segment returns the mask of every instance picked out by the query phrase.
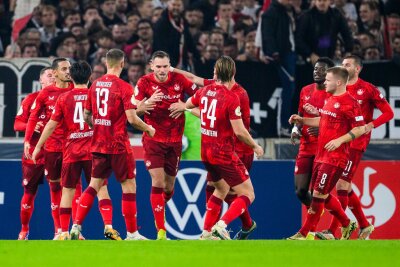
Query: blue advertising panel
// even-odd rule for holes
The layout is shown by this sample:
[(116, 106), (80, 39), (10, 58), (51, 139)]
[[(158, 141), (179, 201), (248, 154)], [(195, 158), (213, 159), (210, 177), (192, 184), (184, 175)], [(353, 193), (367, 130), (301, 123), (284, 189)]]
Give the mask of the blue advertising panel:
[[(258, 226), (251, 238), (258, 239), (281, 239), (291, 235), (299, 229), (301, 222), (301, 212), (300, 205), (294, 194), (293, 177), (294, 161), (255, 161), (250, 174), (255, 190), (256, 199), (250, 208), (250, 212)], [(169, 239), (197, 239), (201, 233), (205, 211), (205, 196), (206, 172), (202, 163), (198, 161), (182, 161), (175, 185), (175, 194), (169, 202), (166, 211), (166, 225)], [(21, 184), (21, 161), (0, 161), (1, 178), (0, 183), (0, 239), (16, 239), (20, 230), (20, 220), (19, 216), (20, 202), (23, 191)], [(138, 223), (139, 231), (148, 238), (156, 239), (156, 232), (150, 202), (151, 179), (145, 168), (143, 161), (137, 161), (137, 191)], [(53, 226), (50, 209), (49, 189), (46, 182), (39, 187), (35, 203), (35, 208), (30, 225), (30, 239), (53, 239)], [(109, 189), (113, 205), (113, 226), (125, 238), (125, 226), (121, 211), (121, 186), (111, 177), (109, 184)], [(83, 234), (88, 239), (103, 239), (103, 225), (96, 201), (83, 224)], [(232, 230), (232, 237), (240, 228), (240, 221), (237, 220), (227, 227)]]

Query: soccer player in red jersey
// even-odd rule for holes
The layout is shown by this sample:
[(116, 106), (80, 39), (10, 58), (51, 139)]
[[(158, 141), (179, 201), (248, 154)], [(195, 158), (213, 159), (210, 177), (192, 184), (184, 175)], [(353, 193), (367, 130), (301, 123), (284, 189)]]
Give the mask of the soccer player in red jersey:
[[(238, 96), (240, 104), (243, 122), (247, 130), (250, 131), (250, 107), (248, 94), (243, 87), (234, 81), (234, 83), (232, 87), (228, 89)], [(235, 151), (238, 156), (248, 171), (250, 171), (254, 157), (254, 153), (253, 149), (241, 141), (235, 136)], [(239, 216), (242, 223), (242, 228), (234, 237), (234, 239), (243, 240), (248, 239), (249, 235), (255, 230), (257, 226), (255, 221), (251, 217), (248, 209)], [(171, 71), (183, 74), (186, 77), (201, 87), (216, 83), (215, 72), (213, 79), (206, 79), (197, 76), (189, 72), (171, 67)], [(206, 204), (215, 189), (212, 185), (210, 174), (207, 175), (206, 196)], [(233, 202), (236, 197), (237, 196), (230, 191), (224, 200), (229, 205)], [(194, 108), (189, 111), (196, 116), (200, 117), (200, 113), (198, 108)]]
[[(200, 239), (215, 239), (215, 237), (222, 239), (230, 239), (229, 233), (225, 230), (227, 225), (242, 214), (254, 200), (254, 190), (247, 170), (235, 152), (235, 142), (234, 133), (243, 142), (252, 148), (258, 157), (262, 156), (264, 152), (262, 148), (256, 144), (245, 127), (242, 120), (241, 115), (240, 101), (237, 95), (227, 88), (233, 88), (235, 83), (233, 79), (236, 70), (234, 61), (229, 57), (223, 56), (215, 63), (215, 71), (217, 82), (203, 88), (187, 101), (186, 106), (188, 109), (199, 107), (200, 112), (202, 139), (201, 152), (203, 162), (213, 182), (215, 189), (207, 204), (207, 210), (205, 218), (204, 229)], [(221, 209), (223, 201), (231, 188), (237, 196), (230, 206), (228, 210), (214, 226), (213, 225), (218, 219)]]
[[(364, 239), (368, 238), (374, 229), (374, 226), (368, 222), (363, 212), (359, 198), (354, 192), (351, 187), (351, 182), (354, 176), (363, 154), (368, 146), (371, 136), (372, 129), (380, 126), (386, 123), (393, 118), (394, 114), (392, 109), (387, 101), (377, 87), (359, 78), (359, 74), (363, 68), (361, 59), (358, 56), (353, 55), (343, 58), (342, 66), (348, 70), (349, 74), (349, 81), (347, 85), (347, 90), (349, 94), (357, 100), (361, 107), (362, 114), (367, 125), (367, 130), (366, 134), (350, 143), (350, 151), (348, 161), (344, 171), (336, 186), (338, 198), (341, 203), (344, 210), (348, 206), (358, 221), (360, 228), (358, 239)], [(324, 239), (333, 239), (339, 222), (333, 218), (329, 229), (317, 234)], [(374, 108), (378, 108), (382, 113), (378, 118), (373, 119)]]
[[(34, 132), (35, 127), (43, 111), (46, 115), (45, 124), (50, 119), (56, 103), (57, 99), (61, 94), (71, 90), (72, 85), (69, 74), (70, 62), (64, 58), (55, 58), (52, 64), (53, 74), (55, 78), (55, 83), (42, 89), (38, 95), (32, 107), (26, 131), (24, 143), (24, 153), (27, 158), (32, 158), (29, 152), (30, 148), (30, 141)], [(62, 156), (62, 152), (64, 144), (64, 136), (62, 124), (59, 124), (54, 132), (45, 144), (44, 156), (45, 162), (45, 174), (50, 186), (51, 205), (52, 215), (54, 223), (55, 233), (55, 240), (61, 232), (59, 216), (59, 206), (61, 198), (61, 187), (60, 182), (61, 176)]]
[(185, 111), (184, 94), (192, 95), (197, 91), (197, 86), (180, 74), (170, 72), (170, 59), (168, 54), (162, 51), (157, 51), (153, 53), (151, 60), (151, 68), (154, 72), (140, 78), (135, 88), (135, 98), (139, 101), (150, 97), (157, 92), (161, 93), (161, 97), (162, 101), (157, 102), (155, 109), (144, 115), (144, 121), (153, 126), (156, 130), (155, 137), (150, 139), (148, 135), (144, 134), (142, 140), (145, 153), (144, 159), (146, 167), (152, 178), (152, 186), (150, 199), (157, 230), (157, 239), (163, 240), (167, 239), (166, 235), (165, 220), (165, 210), (166, 202), (173, 197), (174, 189), (174, 185), (182, 151), (182, 141), (185, 119), (181, 114)]
[[(317, 151), (318, 133), (318, 128), (310, 127), (306, 125), (302, 127), (295, 125), (292, 130), (291, 137), (292, 144), (296, 144), (296, 139), (300, 139), (299, 150), (296, 159), (294, 174), (296, 195), (301, 202), (308, 208), (310, 207), (312, 197), (309, 189), (314, 159)], [(324, 106), (326, 98), (330, 95), (326, 92), (324, 82), (325, 82), (326, 70), (334, 66), (334, 62), (330, 59), (326, 57), (320, 57), (315, 64), (313, 72), (314, 83), (307, 85), (301, 89), (298, 110), (298, 115), (304, 117), (308, 117), (312, 118), (318, 116), (308, 113), (303, 106), (311, 104), (318, 109), (320, 109)]]
[[(70, 74), (74, 85), (74, 89), (59, 96), (52, 116), (49, 122), (47, 123), (32, 155), (32, 159), (35, 160), (43, 145), (48, 138), (53, 132), (59, 123), (63, 123), (66, 138), (66, 142), (63, 154), (62, 173), (61, 175), (63, 188), (60, 206), (60, 220), (62, 231), (59, 240), (69, 240), (69, 224), (71, 217), (73, 201), (72, 202), (77, 184), (80, 183), (80, 179), (82, 171), (84, 172), (88, 185), (90, 181), (91, 163), (90, 143), (93, 132), (84, 121), (83, 116), (83, 109), (87, 96), (88, 89), (87, 88), (88, 81), (91, 74), (91, 66), (86, 62), (73, 63), (70, 69)], [(105, 226), (105, 236), (112, 239), (117, 237), (113, 236), (112, 226), (112, 204), (107, 190), (107, 186), (103, 185), (98, 193), (99, 207)]]
[(339, 67), (334, 67), (327, 70), (325, 81), (326, 91), (332, 95), (320, 111), (321, 116), (314, 118), (305, 118), (298, 115), (292, 115), (289, 120), (290, 123), (297, 123), (315, 127), (319, 127), (319, 134), (317, 152), (313, 169), (312, 180), (313, 196), (306, 220), (299, 232), (287, 239), (292, 240), (305, 240), (307, 235), (311, 229), (317, 225), (324, 207), (333, 215), (338, 218), (342, 226), (342, 234), (341, 239), (348, 239), (353, 231), (357, 228), (357, 223), (350, 220), (344, 212), (337, 198), (330, 193), (340, 177), (346, 165), (346, 161), (349, 151), (349, 142), (360, 136), (366, 132), (366, 128), (359, 104), (346, 90), (346, 84), (348, 80), (348, 72), (345, 68)]
[[(118, 49), (110, 49), (106, 55), (107, 74), (103, 76), (93, 82), (88, 92), (88, 96), (84, 108), (84, 119), (93, 130), (93, 135), (91, 143), (92, 161), (92, 168), (90, 184), (83, 193), (80, 199), (75, 219), (70, 234), (71, 239), (78, 239), (81, 230), (81, 226), (94, 201), (94, 199), (103, 185), (105, 180), (108, 179), (112, 171), (113, 171), (122, 188), (122, 213), (124, 217), (127, 231), (127, 235), (126, 240), (142, 240), (146, 238), (139, 234), (137, 229), (136, 194), (136, 188), (135, 175), (136, 171), (134, 158), (127, 132), (126, 121), (136, 128), (144, 132), (151, 137), (154, 136), (155, 131), (153, 127), (143, 122), (136, 114), (136, 101), (133, 95), (133, 89), (130, 85), (119, 78), (124, 66), (124, 52)], [(118, 232), (113, 230), (115, 236), (119, 236)]]
[[(18, 237), (18, 240), (27, 240), (29, 233), (29, 224), (34, 208), (34, 202), (39, 184), (42, 183), (44, 172), (44, 161), (43, 154), (39, 154), (36, 166), (33, 161), (27, 158), (22, 154), (22, 177), (23, 179), (22, 184), (24, 188), (24, 193), (21, 200), (20, 214), (21, 222), (21, 230)], [(21, 106), (15, 118), (14, 126), (14, 130), (24, 132), (26, 128), (31, 108), (39, 92), (34, 92), (25, 97), (21, 104)], [(40, 77), (39, 81), (42, 88), (46, 87), (54, 83), (53, 71), (49, 66), (40, 70)], [(35, 146), (40, 136), (46, 114), (42, 113), (39, 117), (35, 127), (34, 132), (30, 141), (31, 153)]]

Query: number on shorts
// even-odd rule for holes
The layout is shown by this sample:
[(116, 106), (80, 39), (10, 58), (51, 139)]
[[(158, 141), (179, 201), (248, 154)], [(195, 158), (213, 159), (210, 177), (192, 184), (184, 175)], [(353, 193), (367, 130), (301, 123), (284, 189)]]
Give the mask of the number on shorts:
[(326, 181), (327, 175), (326, 173), (323, 173), (320, 183), (322, 185), (324, 185)]
[(108, 106), (107, 102), (108, 102), (109, 93), (109, 89), (105, 88), (96, 88), (97, 102), (97, 108), (100, 116), (104, 116), (103, 117), (107, 115)]
[(352, 165), (352, 161), (349, 160), (347, 163), (347, 164), (344, 170), (347, 172), (350, 172)]
[(204, 118), (203, 115), (206, 115), (207, 119), (210, 120), (210, 128), (214, 128), (216, 119), (215, 115), (216, 111), (216, 108), (217, 100), (213, 98), (209, 106), (208, 105), (208, 98), (206, 97), (202, 97), (201, 100), (202, 105), (203, 103), (203, 108), (202, 108), (200, 116), (201, 116), (201, 124), (204, 126), (206, 126), (206, 122), (202, 119)]
[(75, 123), (79, 123), (80, 127), (80, 130), (84, 130), (84, 123), (83, 110), (83, 106), (82, 102), (76, 102), (75, 109), (74, 108), (73, 122)]

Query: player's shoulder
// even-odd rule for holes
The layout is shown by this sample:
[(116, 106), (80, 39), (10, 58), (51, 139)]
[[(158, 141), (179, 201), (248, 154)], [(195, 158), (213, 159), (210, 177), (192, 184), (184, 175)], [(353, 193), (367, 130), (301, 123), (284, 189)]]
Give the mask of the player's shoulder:
[(174, 81), (178, 81), (187, 80), (187, 78), (182, 74), (174, 72), (170, 72), (170, 79)]
[(312, 91), (315, 87), (315, 83), (310, 83), (312, 84), (305, 85), (303, 88), (302, 86), (301, 93), (306, 93)]

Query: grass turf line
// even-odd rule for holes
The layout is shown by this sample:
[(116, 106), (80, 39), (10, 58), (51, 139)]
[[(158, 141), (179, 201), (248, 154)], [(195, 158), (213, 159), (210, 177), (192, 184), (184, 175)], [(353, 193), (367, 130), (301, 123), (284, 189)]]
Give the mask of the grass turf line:
[(400, 241), (375, 240), (363, 241), (294, 241), (272, 240), (230, 241), (133, 241), (125, 242), (103, 241), (9, 241), (0, 240), (0, 266), (87, 266), (135, 266), (186, 266), (190, 267), (201, 266), (209, 267), (214, 266), (292, 266), (300, 267), (305, 266), (349, 266), (353, 267), (360, 266), (365, 267), (374, 266), (381, 267), (388, 266), (392, 267), (400, 266)]

